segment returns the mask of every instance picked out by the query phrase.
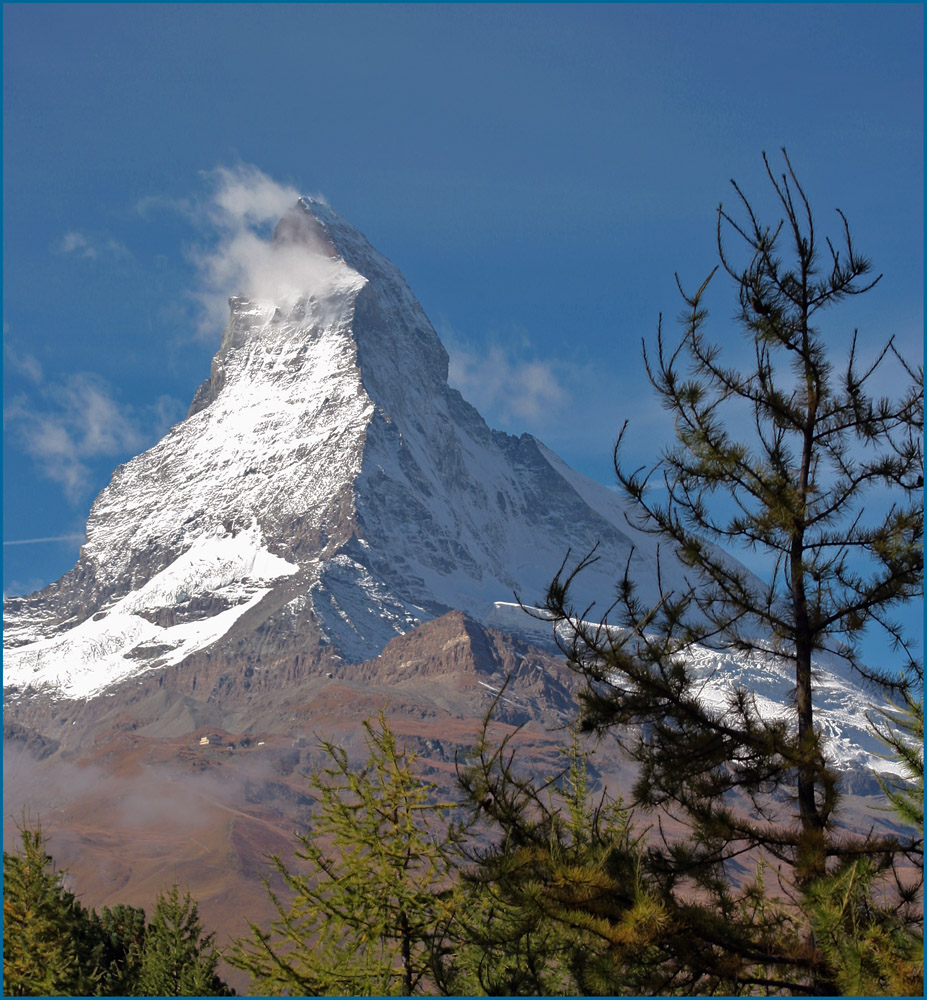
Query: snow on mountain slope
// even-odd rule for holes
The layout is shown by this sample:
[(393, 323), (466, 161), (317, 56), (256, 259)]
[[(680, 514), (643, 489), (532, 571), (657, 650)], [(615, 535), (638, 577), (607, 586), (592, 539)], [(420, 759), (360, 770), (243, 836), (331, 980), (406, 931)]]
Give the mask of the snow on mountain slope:
[[(829, 759), (842, 770), (862, 768), (885, 773), (898, 773), (898, 766), (894, 758), (884, 758), (885, 748), (872, 732), (870, 719), (876, 707), (885, 703), (863, 690), (851, 674), (846, 662), (834, 654), (820, 653), (814, 659), (816, 723), (821, 729), (824, 747)], [(722, 711), (729, 703), (729, 696), (737, 686), (752, 693), (759, 713), (769, 719), (793, 712), (794, 668), (790, 662), (772, 653), (736, 656), (695, 644), (687, 653), (688, 665), (700, 685), (698, 694), (707, 703)], [(497, 602), (487, 617), (488, 623), (519, 636), (543, 648), (554, 644), (552, 625), (543, 615), (531, 617), (515, 602)]]
[[(265, 583), (296, 573), (299, 568), (268, 552), (255, 522), (251, 527), (233, 536), (221, 533), (199, 537), (188, 550), (141, 587), (94, 615), (52, 637), (7, 650), (4, 659), (4, 683), (48, 691), (67, 698), (87, 698), (154, 665), (173, 664), (220, 639), (245, 612), (256, 605), (271, 589)], [(181, 607), (203, 593), (229, 606), (208, 617), (162, 626), (145, 615), (169, 605)]]
[[(877, 700), (853, 679), (845, 662), (835, 655), (822, 653), (814, 658), (815, 722), (821, 731), (823, 746), (829, 760), (843, 770), (863, 767), (882, 772), (897, 772), (897, 761), (879, 756), (887, 750), (872, 732), (869, 720)], [(758, 710), (765, 719), (794, 713), (793, 703), (795, 682), (794, 667), (790, 662), (771, 653), (736, 657), (703, 647), (695, 647), (691, 652), (692, 671), (702, 682), (700, 698), (722, 709), (735, 686), (752, 692)]]

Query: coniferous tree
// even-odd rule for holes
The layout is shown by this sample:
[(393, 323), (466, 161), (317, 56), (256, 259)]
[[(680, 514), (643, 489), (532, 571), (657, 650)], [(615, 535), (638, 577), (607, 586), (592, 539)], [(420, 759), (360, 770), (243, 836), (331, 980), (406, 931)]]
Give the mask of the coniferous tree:
[[(622, 460), (623, 429), (614, 453), (619, 485), (640, 517), (640, 526), (665, 538), (690, 571), (688, 590), (663, 594), (655, 607), (643, 606), (626, 572), (606, 626), (587, 625), (588, 613), (570, 606), (570, 583), (594, 555), (559, 573), (548, 593), (547, 608), (572, 637), (564, 645), (572, 666), (587, 678), (582, 711), (585, 728), (612, 732), (640, 767), (634, 800), (648, 809), (669, 809), (688, 822), (689, 839), (651, 843), (646, 867), (658, 880), (661, 898), (694, 947), (680, 966), (678, 953), (666, 966), (691, 989), (714, 988), (762, 965), (781, 991), (829, 992), (838, 988), (833, 957), (815, 943), (808, 915), (818, 904), (811, 898), (835, 879), (848, 878), (856, 893), (891, 868), (901, 853), (918, 854), (922, 839), (850, 834), (838, 828), (839, 781), (815, 723), (814, 655), (825, 651), (840, 657), (862, 678), (889, 691), (898, 681), (862, 662), (860, 637), (882, 629), (908, 678), (922, 678), (921, 665), (895, 614), (905, 603), (922, 597), (923, 373), (900, 356), (891, 338), (871, 363), (860, 364), (855, 334), (848, 338), (843, 368), (836, 367), (833, 334), (822, 332), (822, 310), (874, 288), (869, 261), (857, 253), (842, 212), (840, 245), (819, 238), (808, 201), (787, 157), (780, 177), (763, 158), (783, 220), (768, 228), (735, 183), (742, 220), (718, 208), (719, 266), (736, 284), (737, 319), (751, 349), (749, 365), (724, 363), (722, 350), (706, 336), (706, 296), (717, 267), (694, 295), (684, 294), (683, 337), (671, 348), (659, 327), (655, 354), (644, 351), (647, 373), (664, 406), (674, 415), (677, 439), (650, 471), (626, 469)], [(761, 717), (750, 691), (735, 689), (721, 708), (704, 703), (687, 652), (697, 643), (758, 658), (773, 656), (792, 664), (795, 702), (776, 720)], [(745, 920), (752, 889), (732, 883), (731, 866), (750, 852), (769, 859), (782, 895), (798, 903), (776, 910), (772, 924)], [(744, 546), (769, 558), (769, 575), (762, 581), (727, 558), (723, 547)], [(890, 363), (897, 364), (897, 398), (876, 398), (869, 387)], [(901, 895), (902, 920), (914, 918), (910, 886)], [(746, 250), (742, 264), (726, 241), (730, 233)]]
[[(899, 894), (887, 893), (881, 885), (878, 865), (869, 858), (848, 858), (809, 888), (806, 903), (816, 946), (826, 958), (837, 992), (847, 996), (923, 996), (923, 934), (898, 904)], [(901, 896), (908, 891), (903, 886)]]
[(81, 939), (86, 940), (87, 915), (77, 898), (63, 884), (65, 873), (57, 869), (46, 848), (46, 840), (39, 823), (33, 829), (24, 821), (21, 830), (21, 848), (15, 852), (3, 852), (3, 995), (38, 996), (68, 996), (95, 995), (103, 976), (94, 947), (80, 948)]
[(120, 904), (110, 907), (103, 907), (99, 915), (91, 911), (89, 933), (98, 943), (100, 965), (103, 975), (100, 991), (101, 995), (116, 996), (128, 996), (139, 995), (138, 982), (147, 926), (145, 911), (141, 908)]
[(878, 719), (870, 718), (873, 731), (889, 750), (888, 758), (894, 760), (902, 772), (902, 777), (879, 778), (880, 784), (894, 810), (903, 821), (915, 827), (923, 836), (924, 816), (924, 768), (923, 751), (924, 735), (923, 700), (917, 697), (906, 687), (902, 692), (903, 704), (877, 712)]
[[(878, 870), (869, 858), (847, 858), (836, 870), (813, 885), (809, 893), (811, 919), (819, 946), (827, 955), (842, 993), (849, 995), (921, 995), (923, 988), (923, 925), (905, 919), (905, 910), (898, 901), (913, 901), (912, 885), (899, 884), (891, 894), (879, 889)], [(923, 837), (923, 703), (906, 688), (902, 691), (904, 705), (878, 711), (881, 721), (872, 723), (872, 729), (891, 752), (883, 756), (894, 761), (904, 776), (879, 777), (880, 784), (890, 804), (890, 810)], [(913, 854), (912, 863), (923, 869), (923, 854)]]
[(454, 837), (447, 820), (454, 803), (434, 801), (435, 787), (415, 774), (415, 755), (400, 748), (382, 713), (377, 726), (364, 722), (369, 757), (365, 766), (354, 771), (344, 750), (330, 742), (321, 742), (330, 766), (312, 776), (311, 785), (318, 803), (309, 834), (297, 834), (297, 871), (275, 856), (270, 859), (275, 873), (282, 879), (290, 898), (281, 899), (264, 880), (279, 916), (266, 931), (252, 924), (252, 937), (240, 940), (228, 961), (251, 974), (253, 983), (266, 995), (417, 995), (435, 993), (435, 956), (442, 948), (451, 915), (446, 892), (451, 883), (449, 845)]
[(100, 914), (83, 906), (64, 885), (65, 872), (56, 869), (39, 823), (33, 828), (24, 820), (21, 830), (21, 850), (4, 854), (4, 995), (110, 996), (233, 995), (216, 974), (218, 957), (213, 946), (213, 935), (203, 936), (195, 902), (187, 892), (181, 897), (177, 886), (158, 899), (151, 925), (146, 925), (144, 909), (121, 904), (103, 908)]
[(522, 773), (516, 765), (512, 732), (497, 744), (488, 737), (488, 714), (476, 745), (459, 775), (462, 790), (477, 813), (471, 827), (481, 835), (463, 848), (464, 862), (453, 900), (457, 916), (452, 932), (455, 945), (447, 957), (444, 981), (459, 995), (634, 995), (649, 985), (649, 965), (658, 956), (658, 944), (667, 930), (663, 907), (642, 881), (640, 866), (642, 851), (640, 838), (632, 833), (630, 813), (603, 794), (594, 801), (588, 784), (587, 757), (575, 735), (568, 752), (568, 767), (553, 779)]
[(165, 893), (159, 894), (150, 923), (145, 931), (144, 942), (138, 962), (137, 996), (228, 996), (234, 994), (216, 973), (219, 957), (214, 945), (214, 934), (203, 934), (198, 912), (198, 905), (188, 892), (182, 892), (176, 883)]

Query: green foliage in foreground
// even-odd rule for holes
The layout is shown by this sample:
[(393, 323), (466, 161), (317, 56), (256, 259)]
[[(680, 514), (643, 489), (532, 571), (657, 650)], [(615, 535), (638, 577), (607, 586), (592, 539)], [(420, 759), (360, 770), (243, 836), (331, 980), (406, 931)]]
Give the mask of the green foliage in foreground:
[(146, 925), (144, 910), (122, 904), (96, 912), (83, 906), (64, 885), (65, 873), (56, 869), (40, 825), (33, 828), (23, 822), (20, 850), (3, 854), (3, 993), (16, 996), (223, 996), (234, 995), (215, 973), (218, 958), (211, 935), (203, 937), (194, 900), (175, 885), (157, 898), (152, 922)]
[(808, 901), (817, 947), (825, 957), (841, 996), (906, 996), (923, 994), (923, 936), (906, 922), (895, 900), (879, 891), (879, 871), (870, 859), (857, 859), (848, 862), (836, 873), (814, 885), (809, 892)]
[[(561, 774), (544, 778), (519, 770), (513, 731), (495, 743), (488, 716), (476, 746), (458, 772), (463, 798), (452, 824), (451, 804), (431, 801), (435, 787), (415, 775), (415, 755), (403, 752), (382, 716), (377, 725), (367, 724), (369, 759), (356, 771), (332, 743), (323, 744), (332, 764), (311, 778), (319, 803), (311, 834), (298, 835), (294, 861), (272, 860), (287, 893), (271, 893), (280, 918), (238, 943), (232, 963), (251, 972), (254, 992), (263, 995), (812, 995), (823, 969), (830, 989), (842, 995), (909, 995), (920, 991), (922, 936), (909, 917), (920, 885), (885, 887), (880, 865), (853, 855), (797, 897), (784, 893), (772, 859), (756, 856), (754, 876), (735, 878), (719, 870), (713, 896), (667, 892), (662, 849), (653, 851), (620, 801), (589, 794), (588, 757), (575, 738)], [(681, 837), (675, 847), (679, 864), (692, 847)]]
[(510, 733), (497, 744), (489, 739), (486, 725), (459, 781), (489, 835), (465, 846), (456, 893), (455, 966), (457, 992), (472, 995), (618, 995), (636, 991), (642, 972), (666, 930), (666, 913), (660, 901), (647, 887), (641, 874), (644, 857), (641, 838), (632, 832), (631, 814), (604, 794), (594, 800), (589, 793), (587, 759), (576, 737), (566, 752), (567, 763), (561, 774), (543, 781), (519, 771)]
[(906, 687), (902, 692), (903, 704), (891, 710), (880, 712), (881, 721), (872, 721), (873, 730), (890, 752), (885, 756), (898, 762), (903, 775), (902, 779), (880, 779), (880, 783), (894, 810), (903, 821), (923, 832), (924, 821), (924, 766), (923, 753), (924, 733), (923, 702)]
[[(804, 995), (816, 992), (809, 969), (825, 968), (833, 992), (842, 995), (919, 995), (923, 976), (922, 932), (910, 918), (920, 884), (885, 886), (882, 868), (867, 857), (850, 856), (795, 898), (783, 894), (770, 859), (758, 858), (753, 878), (719, 877), (713, 896), (667, 893), (662, 857), (622, 803), (590, 792), (589, 757), (575, 737), (560, 773), (548, 778), (520, 770), (514, 730), (493, 740), (490, 714), (470, 755), (459, 768), (460, 803), (436, 801), (435, 787), (417, 774), (415, 755), (403, 750), (383, 717), (366, 725), (368, 761), (355, 770), (342, 750), (325, 742), (329, 765), (311, 779), (319, 802), (311, 833), (298, 836), (294, 864), (272, 859), (285, 890), (272, 895), (280, 917), (266, 930), (253, 925), (251, 936), (238, 942), (231, 961), (251, 973), (255, 995)], [(81, 906), (47, 852), (42, 828), (23, 825), (21, 849), (4, 855), (4, 995), (192, 996), (231, 995), (217, 975), (213, 937), (202, 933), (195, 901), (175, 885), (159, 896), (150, 923), (141, 909), (121, 905), (96, 913)], [(919, 706), (913, 702), (904, 718), (895, 712), (882, 730), (888, 744), (910, 747), (899, 734), (918, 724)], [(916, 794), (917, 779), (891, 785), (892, 800), (903, 815)], [(674, 844), (678, 864), (692, 847), (682, 838)]]
[(21, 832), (21, 850), (15, 854), (4, 853), (3, 886), (3, 995), (93, 995), (103, 975), (94, 955), (83, 953), (79, 946), (80, 933), (87, 921), (87, 914), (75, 896), (63, 886), (64, 873), (57, 870), (45, 847), (45, 839), (40, 827), (33, 830), (24, 826)]
[[(785, 150), (781, 174), (763, 156), (777, 218), (763, 219), (735, 182), (735, 211), (717, 208), (718, 263), (695, 293), (685, 293), (679, 339), (670, 339), (659, 322), (654, 347), (644, 349), (645, 369), (660, 402), (673, 418), (674, 433), (649, 470), (625, 464), (620, 437), (615, 452), (615, 474), (636, 526), (654, 535), (686, 566), (686, 578), (644, 600), (635, 586), (629, 559), (610, 610), (596, 617), (571, 603), (574, 580), (596, 556), (561, 567), (545, 601), (571, 667), (581, 678), (581, 728), (614, 742), (638, 765), (632, 801), (655, 822), (668, 813), (684, 825), (686, 837), (650, 837), (642, 876), (667, 910), (661, 958), (651, 966), (653, 991), (700, 993), (755, 991), (827, 995), (847, 989), (885, 993), (915, 981), (908, 944), (920, 939), (923, 829), (884, 833), (850, 830), (842, 818), (840, 777), (818, 718), (822, 688), (813, 666), (821, 652), (838, 656), (865, 684), (895, 695), (923, 679), (917, 643), (895, 617), (900, 607), (923, 598), (923, 369), (901, 355), (890, 337), (865, 361), (855, 333), (844, 337), (828, 310), (872, 290), (879, 280), (856, 247), (842, 212), (833, 237), (824, 236)], [(770, 719), (747, 684), (733, 685), (720, 703), (706, 699), (699, 661), (705, 647), (728, 656), (775, 657), (789, 667), (794, 686), (780, 713)], [(730, 280), (738, 339), (710, 337), (707, 305), (718, 278)], [(881, 634), (903, 674), (863, 661), (862, 639)], [(917, 822), (919, 792), (893, 789), (891, 800)], [(762, 579), (728, 557), (739, 550), (756, 554), (766, 569)], [(732, 875), (746, 861), (761, 865), (752, 885)], [(891, 396), (876, 395), (876, 385), (891, 369)], [(903, 738), (893, 749), (904, 759), (908, 740)]]
[(257, 989), (264, 995), (430, 995), (440, 991), (435, 975), (435, 957), (441, 953), (450, 922), (451, 846), (456, 834), (447, 819), (453, 804), (434, 801), (435, 787), (421, 780), (414, 771), (415, 756), (401, 749), (382, 715), (377, 726), (365, 721), (368, 760), (360, 770), (353, 770), (344, 751), (328, 741), (322, 744), (330, 764), (309, 779), (318, 803), (310, 834), (298, 834), (295, 856), (301, 870), (294, 871), (278, 857), (271, 857), (272, 870), (283, 880), (290, 898), (284, 902), (264, 880), (279, 915), (268, 932), (253, 925), (251, 938), (240, 941), (229, 959), (232, 964), (249, 972)]
[(232, 991), (220, 980), (216, 972), (219, 957), (214, 947), (214, 934), (204, 935), (200, 924), (197, 904), (188, 892), (182, 893), (176, 883), (166, 892), (159, 895), (152, 918), (145, 935), (139, 963), (136, 996), (232, 996)]

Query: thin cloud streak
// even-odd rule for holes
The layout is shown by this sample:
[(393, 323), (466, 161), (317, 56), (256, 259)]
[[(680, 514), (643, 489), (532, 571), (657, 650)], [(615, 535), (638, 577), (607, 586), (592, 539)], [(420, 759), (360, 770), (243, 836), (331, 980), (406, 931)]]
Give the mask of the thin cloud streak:
[(43, 537), (27, 539), (3, 540), (3, 546), (14, 546), (60, 542), (72, 542), (79, 541), (83, 543), (86, 539), (85, 533), (75, 533), (66, 535)]

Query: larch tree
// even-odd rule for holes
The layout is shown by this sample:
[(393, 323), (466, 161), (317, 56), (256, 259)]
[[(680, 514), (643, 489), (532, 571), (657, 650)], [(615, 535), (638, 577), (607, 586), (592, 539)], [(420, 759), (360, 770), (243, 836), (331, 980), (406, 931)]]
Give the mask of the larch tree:
[(138, 995), (138, 980), (147, 927), (145, 911), (141, 908), (119, 903), (111, 907), (103, 907), (98, 916), (93, 910), (89, 915), (88, 935), (99, 942), (98, 946), (104, 977), (101, 987), (101, 995), (125, 996)]
[(158, 898), (151, 924), (146, 924), (144, 909), (123, 904), (103, 908), (100, 914), (84, 906), (64, 884), (66, 873), (56, 868), (40, 824), (31, 825), (23, 819), (20, 850), (4, 853), (4, 896), (3, 977), (4, 995), (63, 996), (192, 996), (233, 995), (216, 973), (218, 957), (213, 945), (214, 936), (202, 934), (196, 903), (188, 893), (181, 894), (177, 886)]
[(448, 895), (452, 881), (453, 803), (437, 800), (435, 787), (416, 772), (415, 755), (401, 747), (382, 713), (377, 724), (364, 722), (368, 759), (362, 767), (354, 768), (344, 749), (327, 740), (320, 743), (329, 764), (310, 778), (317, 804), (308, 833), (297, 834), (296, 867), (272, 856), (272, 870), (282, 881), (288, 898), (266, 886), (279, 915), (267, 931), (251, 924), (251, 936), (238, 942), (228, 961), (251, 974), (253, 984), (267, 995), (428, 995), (440, 991), (434, 974), (452, 916)]
[(895, 761), (901, 774), (880, 778), (879, 782), (894, 810), (903, 821), (923, 833), (924, 819), (924, 738), (923, 697), (905, 689), (902, 693), (903, 704), (881, 709), (870, 717), (871, 729), (888, 750), (884, 757)]
[[(856, 996), (883, 994), (895, 996), (923, 995), (923, 927), (911, 924), (904, 909), (896, 907), (905, 890), (894, 893), (876, 892), (879, 870), (870, 858), (862, 857), (849, 861), (835, 877), (821, 880), (811, 888), (809, 913), (818, 946), (826, 953), (841, 993)], [(910, 691), (904, 690), (904, 705), (879, 710), (870, 720), (871, 729), (889, 751), (880, 756), (895, 763), (898, 773), (878, 777), (893, 814), (923, 837), (923, 702)], [(923, 855), (915, 855), (912, 860), (923, 871)]]
[(664, 910), (658, 898), (648, 891), (641, 878), (642, 838), (633, 832), (630, 813), (604, 793), (592, 796), (587, 768), (589, 758), (575, 733), (562, 772), (546, 777), (521, 768), (517, 761), (511, 732), (497, 743), (489, 737), (490, 712), (486, 717), (477, 742), (458, 772), (461, 788), (475, 813), (471, 829), (481, 832), (462, 846), (462, 862), (455, 898), (454, 948), (448, 953), (446, 981), (456, 994), (500, 996), (547, 995), (636, 995), (650, 987), (650, 965), (659, 963), (659, 944), (667, 930)]
[[(837, 988), (832, 957), (818, 946), (806, 910), (832, 880), (854, 879), (854, 892), (922, 849), (922, 836), (879, 836), (840, 829), (838, 775), (827, 755), (815, 717), (815, 655), (839, 656), (861, 680), (887, 693), (921, 683), (922, 664), (896, 613), (923, 596), (923, 370), (905, 360), (891, 337), (864, 362), (855, 332), (846, 336), (842, 350), (832, 324), (825, 330), (824, 310), (875, 287), (870, 262), (856, 251), (845, 216), (838, 211), (838, 238), (821, 240), (804, 191), (785, 152), (782, 174), (763, 156), (781, 219), (768, 227), (735, 182), (736, 213), (717, 209), (719, 264), (693, 295), (683, 292), (682, 336), (669, 344), (660, 323), (654, 350), (643, 349), (647, 374), (663, 405), (674, 417), (676, 438), (650, 469), (627, 469), (623, 456), (624, 427), (614, 451), (617, 480), (639, 526), (658, 535), (688, 568), (688, 586), (645, 606), (626, 572), (608, 614), (598, 618), (571, 605), (570, 584), (595, 555), (563, 567), (548, 591), (547, 609), (570, 637), (563, 642), (570, 664), (587, 679), (581, 708), (585, 728), (613, 734), (639, 767), (633, 803), (684, 818), (689, 836), (654, 840), (648, 850), (648, 866), (673, 922), (694, 945), (686, 957), (667, 964), (667, 986), (696, 990), (766, 985), (785, 992), (829, 992)], [(776, 720), (760, 715), (750, 690), (736, 688), (721, 708), (704, 702), (689, 652), (698, 644), (758, 659), (771, 656), (791, 664), (795, 697)], [(733, 280), (737, 322), (749, 348), (749, 363), (724, 361), (725, 351), (708, 336), (706, 299), (717, 271)], [(749, 905), (758, 883), (734, 885), (731, 867), (751, 855), (777, 874), (779, 898), (764, 890), (763, 919)], [(741, 547), (765, 557), (768, 571), (762, 580), (726, 554)], [(874, 664), (863, 659), (860, 639), (879, 631), (888, 637), (884, 659)], [(918, 885), (907, 885), (895, 902), (914, 921)], [(892, 366), (893, 397), (873, 394)]]

